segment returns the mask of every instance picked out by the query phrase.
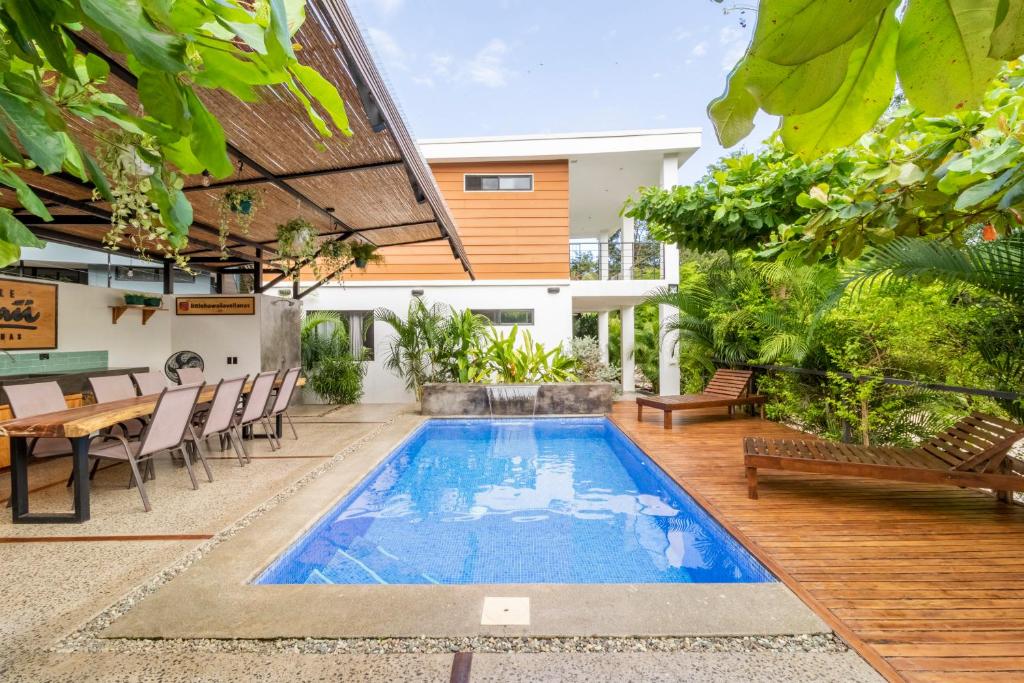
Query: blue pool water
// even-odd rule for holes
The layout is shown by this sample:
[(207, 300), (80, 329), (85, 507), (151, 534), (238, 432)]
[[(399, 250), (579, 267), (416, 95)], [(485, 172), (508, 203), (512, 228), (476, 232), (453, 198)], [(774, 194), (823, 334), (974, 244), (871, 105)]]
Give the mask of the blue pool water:
[(257, 584), (352, 584), (651, 583), (771, 582), (775, 578), (609, 421), (601, 418), (542, 419), (431, 419), (412, 434), (348, 495), (256, 579)]

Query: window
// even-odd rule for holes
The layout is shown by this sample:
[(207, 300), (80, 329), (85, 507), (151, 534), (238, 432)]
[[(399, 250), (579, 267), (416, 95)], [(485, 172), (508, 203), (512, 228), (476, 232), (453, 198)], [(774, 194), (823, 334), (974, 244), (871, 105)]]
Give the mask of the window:
[[(350, 342), (351, 352), (354, 358), (360, 358), (369, 361), (374, 359), (374, 338), (373, 311), (363, 310), (365, 311), (331, 311), (338, 315), (342, 325), (348, 334)], [(356, 335), (352, 334), (352, 330), (361, 330), (361, 334)], [(325, 324), (321, 329), (327, 328)]]
[(516, 325), (525, 326), (534, 324), (534, 309), (472, 309), (473, 313), (486, 317), (495, 325)]
[[(114, 270), (114, 279), (120, 281), (151, 282), (162, 282), (163, 275), (162, 268), (143, 267), (131, 266), (116, 266)], [(177, 283), (195, 283), (195, 276), (174, 267), (173, 272), (174, 281)]]
[(41, 267), (25, 265), (17, 265), (0, 270), (0, 274), (70, 283), (89, 284), (88, 269), (82, 269), (51, 267)]
[(464, 191), (469, 192), (503, 192), (532, 191), (534, 178), (532, 174), (497, 175), (467, 174), (464, 177)]

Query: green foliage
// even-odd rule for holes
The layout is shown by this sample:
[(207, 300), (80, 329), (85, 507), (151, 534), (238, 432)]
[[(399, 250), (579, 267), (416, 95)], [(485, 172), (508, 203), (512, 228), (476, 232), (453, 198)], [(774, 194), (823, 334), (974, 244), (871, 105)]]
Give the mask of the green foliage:
[(603, 362), (597, 338), (590, 336), (574, 337), (571, 346), (571, 355), (576, 359), (576, 374), (579, 380), (585, 382), (619, 382), (621, 371), (619, 367)]
[(870, 378), (888, 376), (923, 382), (1019, 391), (1024, 369), (1020, 317), (1008, 303), (971, 285), (895, 278), (867, 282), (841, 296), (836, 296), (837, 282), (850, 276), (833, 265), (805, 265), (785, 260), (767, 263), (754, 260), (751, 252), (690, 257), (683, 264), (679, 292), (662, 291), (651, 302), (675, 305), (679, 312), (668, 320), (664, 332), (676, 333), (683, 386), (688, 392), (701, 390), (717, 364), (769, 364), (802, 368), (824, 373), (823, 377), (772, 373), (760, 380), (759, 391), (769, 396), (767, 415), (833, 438), (859, 442), (907, 444), (971, 410), (1015, 411), (1014, 405), (958, 395), (884, 384)]
[(560, 346), (547, 350), (527, 332), (520, 333), (515, 325), (507, 335), (502, 335), (486, 317), (474, 313), (468, 309), (460, 310), (438, 304), (429, 305), (420, 298), (414, 298), (410, 303), (405, 318), (386, 308), (376, 309), (374, 318), (389, 325), (394, 333), (389, 342), (389, 350), (385, 363), (387, 368), (406, 381), (406, 388), (421, 398), (423, 384), (435, 382), (560, 382), (575, 380), (576, 359), (564, 352)]
[(357, 402), (363, 394), (363, 381), (366, 371), (365, 365), (358, 359), (352, 357), (349, 335), (342, 320), (336, 313), (323, 311), (308, 313), (302, 324), (301, 339), (302, 367), (308, 381), (307, 386), (323, 399), (333, 404), (349, 404)]
[(797, 202), (812, 187), (823, 184), (832, 187), (842, 187), (847, 184), (854, 167), (842, 152), (807, 163), (787, 152), (777, 137), (770, 140), (766, 149), (756, 154), (744, 154), (724, 158), (710, 168), (707, 175), (694, 185), (666, 189), (656, 186), (641, 188), (638, 197), (629, 199), (624, 209), (624, 215), (647, 222), (654, 237), (659, 240), (678, 244), (681, 248), (704, 253), (761, 246), (774, 240), (779, 231), (807, 220), (808, 210)]
[[(36, 196), (10, 169), (37, 169), (46, 175), (63, 171), (95, 187), (96, 197), (115, 202), (114, 232), (108, 242), (127, 232), (140, 242), (156, 237), (155, 249), (180, 260), (192, 220), (192, 210), (183, 192), (181, 175), (205, 172), (224, 178), (234, 170), (226, 151), (223, 128), (199, 98), (199, 89), (225, 92), (244, 102), (256, 101), (261, 93), (282, 85), (301, 103), (324, 138), (336, 131), (351, 136), (342, 100), (335, 87), (297, 60), (291, 39), (304, 19), (304, 1), (178, 0), (174, 2), (107, 0), (5, 0), (0, 6), (0, 163), (0, 183), (14, 189), (23, 208), (46, 221), (51, 218)], [(87, 30), (97, 33), (137, 79), (138, 109), (122, 100), (108, 84), (110, 65), (97, 55), (83, 52), (73, 40)], [(0, 267), (18, 259), (21, 246), (40, 245), (20, 221), (4, 209), (0, 237)], [(102, 168), (90, 151), (96, 145), (84, 135), (100, 136), (118, 149)], [(113, 175), (113, 189), (103, 172)]]
[(767, 256), (790, 251), (808, 262), (830, 257), (857, 258), (867, 249), (882, 247), (901, 237), (928, 237), (961, 247), (985, 225), (990, 237), (1011, 235), (1024, 222), (1019, 209), (1024, 193), (1024, 66), (1015, 61), (986, 93), (981, 110), (961, 110), (938, 118), (904, 106), (884, 127), (863, 137), (857, 145), (807, 162), (786, 151), (775, 137), (762, 152), (722, 160), (698, 184), (670, 189), (646, 188), (625, 206), (626, 215), (649, 220), (657, 237), (695, 251), (736, 250), (748, 247), (766, 250)]
[(1024, 53), (1024, 0), (909, 0), (901, 17), (897, 12), (901, 0), (821, 0), (811, 3), (800, 0), (761, 0), (753, 40), (729, 77), (726, 92), (707, 108), (723, 146), (735, 145), (752, 130), (754, 117), (759, 110), (782, 116), (781, 129), (787, 148), (807, 159), (854, 142), (871, 128), (892, 102), (897, 78), (909, 103), (931, 117), (975, 108), (1002, 65)]

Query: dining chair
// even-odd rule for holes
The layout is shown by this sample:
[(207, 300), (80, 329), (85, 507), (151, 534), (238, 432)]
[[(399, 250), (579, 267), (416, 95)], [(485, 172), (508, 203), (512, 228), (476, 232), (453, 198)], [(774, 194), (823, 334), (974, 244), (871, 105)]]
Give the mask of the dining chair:
[(222, 449), (225, 440), (232, 446), (242, 467), (246, 464), (247, 456), (241, 443), (241, 438), (233, 428), (240, 397), (248, 379), (248, 375), (230, 379), (222, 379), (217, 385), (204, 420), (198, 428), (193, 424), (186, 436), (186, 444), (194, 447), (196, 453), (202, 461), (212, 482), (212, 478), (203, 453), (204, 446), (212, 436), (217, 436), (221, 439)]
[(158, 371), (151, 371), (143, 373), (133, 373), (132, 377), (138, 389), (140, 395), (148, 395), (161, 393), (169, 385), (164, 374)]
[[(69, 409), (58, 383), (53, 381), (34, 383), (8, 385), (4, 387), (10, 408), (14, 418), (25, 418)], [(69, 456), (74, 453), (70, 441), (64, 438), (44, 438), (30, 438), (27, 447), (29, 456), (42, 459)], [(90, 479), (94, 476), (96, 469), (95, 464), (90, 473)], [(73, 473), (68, 481), (69, 487), (73, 479)]]
[(181, 367), (177, 371), (179, 385), (193, 384), (205, 382), (204, 372), (202, 368), (194, 367)]
[[(136, 398), (136, 389), (129, 374), (92, 377), (88, 380), (92, 394), (97, 404), (107, 403), (127, 399)], [(140, 435), (145, 425), (145, 420), (137, 418), (132, 418), (118, 424), (127, 437), (134, 438)]]
[(267, 416), (272, 391), (277, 378), (277, 371), (267, 371), (258, 374), (254, 379), (244, 404), (235, 423), (235, 430), (239, 433), (243, 428), (260, 423), (273, 450), (277, 449), (273, 434), (273, 429)]
[[(272, 404), (268, 414), (268, 419), (272, 420), (279, 415), (286, 419), (296, 440), (298, 439), (297, 432), (287, 410), (293, 398), (300, 372), (299, 366), (286, 370), (275, 399)], [(280, 448), (280, 441), (277, 437), (275, 431), (275, 438), (278, 442)]]
[[(97, 460), (108, 459), (128, 463), (146, 511), (152, 510), (139, 469), (139, 462), (151, 463), (154, 456), (162, 452), (180, 453), (194, 489), (198, 489), (198, 483), (191, 465), (191, 460), (183, 446), (190, 424), (193, 411), (204, 385), (188, 385), (166, 388), (161, 392), (151, 418), (139, 440), (131, 441), (117, 434), (98, 435), (90, 442), (89, 455)], [(207, 465), (207, 472), (212, 482), (212, 476)]]

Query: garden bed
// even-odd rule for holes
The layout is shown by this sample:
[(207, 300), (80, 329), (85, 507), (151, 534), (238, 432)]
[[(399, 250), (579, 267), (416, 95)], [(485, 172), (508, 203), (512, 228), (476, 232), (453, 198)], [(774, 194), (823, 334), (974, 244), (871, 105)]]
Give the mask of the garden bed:
[[(610, 412), (616, 385), (609, 383), (498, 384), (456, 383), (437, 383), (423, 385), (421, 411), (423, 415), (445, 416), (532, 415), (565, 415), (602, 414)], [(535, 401), (532, 394), (535, 388), (536, 392)], [(512, 396), (515, 400), (502, 400)]]

